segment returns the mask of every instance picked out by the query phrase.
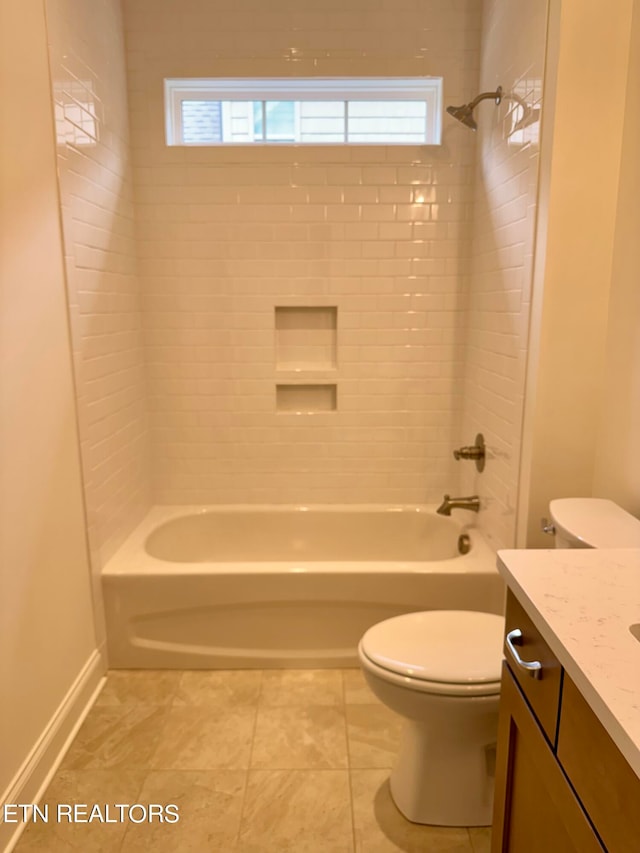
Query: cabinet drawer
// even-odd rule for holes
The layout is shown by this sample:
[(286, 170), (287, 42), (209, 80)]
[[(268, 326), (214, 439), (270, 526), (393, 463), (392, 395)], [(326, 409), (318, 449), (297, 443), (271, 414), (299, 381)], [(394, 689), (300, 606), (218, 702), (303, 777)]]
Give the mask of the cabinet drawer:
[(565, 673), (562, 694), (557, 756), (607, 849), (613, 853), (640, 850), (640, 780), (612, 740), (573, 682)]
[(522, 636), (516, 642), (515, 651), (524, 662), (540, 661), (539, 677), (535, 678), (518, 663), (505, 640), (505, 656), (511, 670), (551, 744), (555, 745), (558, 717), (562, 669), (557, 659), (525, 611), (510, 590), (507, 596), (506, 623), (506, 634), (519, 629)]

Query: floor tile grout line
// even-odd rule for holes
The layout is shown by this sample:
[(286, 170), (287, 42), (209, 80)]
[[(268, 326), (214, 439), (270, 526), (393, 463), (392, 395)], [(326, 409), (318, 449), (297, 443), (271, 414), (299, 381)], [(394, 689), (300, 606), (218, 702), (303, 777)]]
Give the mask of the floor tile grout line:
[(260, 680), (258, 695), (255, 708), (255, 714), (251, 738), (251, 742), (248, 759), (248, 766), (246, 770), (244, 786), (240, 811), (240, 818), (238, 823), (238, 827), (235, 839), (235, 848), (239, 846), (244, 821), (249, 781), (249, 777), (252, 770), (252, 763), (259, 711), (261, 706), (260, 700), (262, 695), (262, 690), (264, 679), (264, 670), (260, 670)]
[[(146, 782), (149, 776), (153, 771), (150, 767), (149, 769), (145, 770), (143, 778), (139, 788), (136, 794), (136, 802), (140, 802), (140, 796), (144, 788)], [(122, 853), (125, 844), (126, 838), (130, 829), (129, 824), (125, 829), (120, 843), (118, 849), (118, 853)]]
[(346, 685), (346, 681), (345, 670), (342, 670), (341, 675), (343, 694), (343, 712), (346, 748), (349, 799), (352, 833), (352, 846), (355, 853), (357, 840), (356, 835), (356, 828), (354, 802), (353, 792), (350, 748), (347, 718)]
[(171, 701), (169, 704), (172, 709), (176, 706), (176, 702), (185, 674), (188, 670), (175, 670), (181, 673), (180, 674), (177, 680), (173, 695)]
[(148, 759), (148, 767), (142, 769), (146, 769), (148, 774), (149, 773), (154, 770), (161, 770), (167, 768), (156, 768), (154, 765), (154, 760), (164, 740), (164, 734), (166, 729), (169, 724), (169, 715), (172, 705), (168, 706), (155, 706), (163, 710), (163, 718), (158, 736), (154, 747)]

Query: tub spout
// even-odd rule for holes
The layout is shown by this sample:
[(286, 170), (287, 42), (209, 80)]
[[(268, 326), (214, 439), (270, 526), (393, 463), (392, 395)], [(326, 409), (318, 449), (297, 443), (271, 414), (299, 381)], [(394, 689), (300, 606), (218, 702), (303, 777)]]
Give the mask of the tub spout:
[(450, 516), (452, 509), (466, 509), (474, 512), (478, 512), (480, 508), (480, 503), (478, 495), (467, 497), (460, 497), (452, 498), (446, 493), (442, 503), (436, 512), (446, 516)]

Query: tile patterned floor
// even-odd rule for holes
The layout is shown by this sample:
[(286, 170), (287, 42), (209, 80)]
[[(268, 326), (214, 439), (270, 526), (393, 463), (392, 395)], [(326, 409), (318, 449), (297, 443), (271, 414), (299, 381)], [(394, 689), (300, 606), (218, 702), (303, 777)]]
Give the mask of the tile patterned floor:
[(162, 671), (110, 672), (106, 686), (78, 734), (45, 796), (46, 803), (177, 803), (181, 820), (175, 824), (29, 824), (16, 848), (16, 853), (135, 853), (152, 850), (156, 853), (331, 853), (446, 853), (489, 853), (489, 829), (455, 829), (417, 826), (403, 819), (389, 797), (388, 776), (398, 742), (401, 721), (375, 699), (358, 670), (273, 670), (265, 671)]

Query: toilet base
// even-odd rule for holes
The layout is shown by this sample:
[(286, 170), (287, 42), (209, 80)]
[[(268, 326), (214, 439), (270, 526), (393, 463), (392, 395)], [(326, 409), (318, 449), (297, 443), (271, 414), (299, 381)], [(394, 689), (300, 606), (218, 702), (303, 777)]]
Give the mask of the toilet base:
[(476, 697), (471, 702), (475, 705), (472, 725), (468, 717), (468, 699), (448, 701), (446, 714), (432, 714), (428, 723), (405, 719), (401, 746), (395, 767), (390, 778), (391, 795), (400, 812), (413, 823), (447, 826), (490, 826), (492, 820), (496, 739), (497, 731), (498, 697)]

